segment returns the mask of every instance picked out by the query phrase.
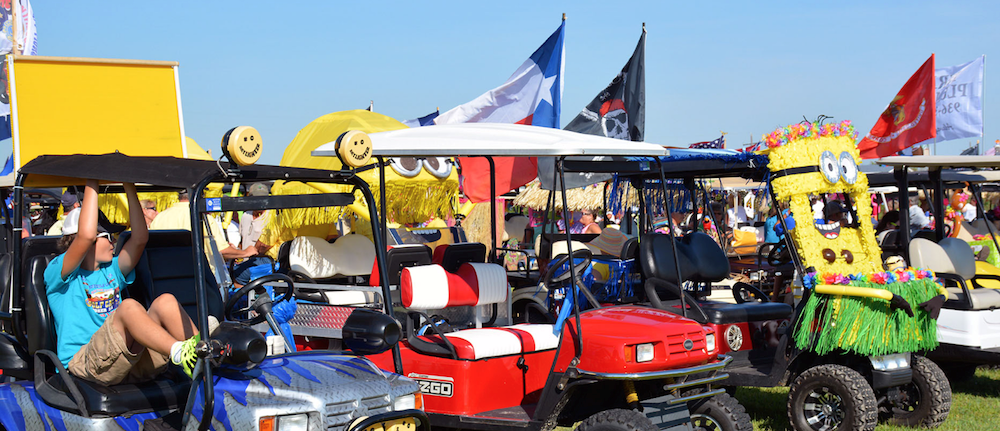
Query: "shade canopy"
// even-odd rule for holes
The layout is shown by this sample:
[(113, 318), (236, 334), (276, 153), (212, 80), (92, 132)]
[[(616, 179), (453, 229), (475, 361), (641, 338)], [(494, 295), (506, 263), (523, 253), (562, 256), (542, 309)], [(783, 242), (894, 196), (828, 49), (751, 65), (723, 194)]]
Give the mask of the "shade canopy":
[[(25, 185), (31, 187), (53, 187), (83, 184), (82, 179), (93, 179), (109, 183), (139, 183), (178, 188), (193, 188), (200, 182), (211, 175), (222, 175), (221, 169), (229, 169), (229, 163), (203, 160), (197, 160), (169, 157), (153, 157), (129, 156), (119, 153), (97, 155), (48, 155), (38, 157), (24, 165), (19, 172), (28, 174)], [(306, 180), (323, 181), (333, 178), (334, 172), (320, 170), (260, 165), (240, 167), (240, 181), (269, 180), (286, 177)]]
[[(374, 133), (370, 134), (374, 156), (404, 156), (419, 157), (442, 156), (509, 156), (532, 157), (587, 155), (602, 156), (668, 156), (668, 150), (661, 146), (647, 143), (626, 141), (549, 128), (511, 124), (466, 123), (462, 124), (439, 125)], [(313, 150), (311, 155), (336, 157), (336, 144), (334, 140)]]
[(925, 167), (932, 168), (1000, 168), (1000, 156), (892, 156), (876, 160), (876, 163), (889, 166)]

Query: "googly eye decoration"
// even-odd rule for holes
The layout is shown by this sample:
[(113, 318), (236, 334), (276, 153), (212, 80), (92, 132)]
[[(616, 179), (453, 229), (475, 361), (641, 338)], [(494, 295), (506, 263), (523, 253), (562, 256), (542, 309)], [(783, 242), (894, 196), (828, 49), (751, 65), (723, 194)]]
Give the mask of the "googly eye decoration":
[(452, 173), (452, 164), (446, 157), (429, 157), (422, 160), (423, 167), (431, 174), (435, 177), (440, 178), (446, 178)]
[(840, 179), (841, 176), (840, 171), (840, 164), (836, 156), (831, 151), (827, 150), (822, 152), (819, 162), (820, 171), (828, 182), (832, 184), (837, 183)]
[(420, 173), (422, 165), (420, 161), (412, 157), (398, 157), (390, 159), (390, 165), (395, 172), (401, 176), (407, 178), (411, 178), (415, 177)]
[(839, 158), (840, 176), (849, 184), (854, 184), (858, 177), (858, 167), (853, 158), (849, 152), (844, 151), (840, 154)]

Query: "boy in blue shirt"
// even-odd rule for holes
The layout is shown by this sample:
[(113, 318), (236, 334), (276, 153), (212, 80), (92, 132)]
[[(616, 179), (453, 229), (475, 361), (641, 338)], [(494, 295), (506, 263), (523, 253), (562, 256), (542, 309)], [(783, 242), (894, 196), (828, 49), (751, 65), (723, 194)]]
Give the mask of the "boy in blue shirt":
[(116, 257), (111, 235), (98, 227), (98, 185), (96, 180), (87, 180), (82, 207), (67, 215), (58, 247), (64, 252), (49, 263), (44, 274), (49, 305), (54, 318), (57, 337), (57, 354), (70, 373), (84, 379), (106, 385), (138, 382), (151, 379), (164, 370), (168, 360), (178, 365), (190, 376), (196, 360), (194, 348), (200, 337), (192, 321), (172, 295), (164, 294), (155, 299), (148, 310), (133, 298), (122, 299), (121, 293), (134, 279), (133, 271), (148, 240), (148, 233), (134, 184), (125, 184), (132, 235)]

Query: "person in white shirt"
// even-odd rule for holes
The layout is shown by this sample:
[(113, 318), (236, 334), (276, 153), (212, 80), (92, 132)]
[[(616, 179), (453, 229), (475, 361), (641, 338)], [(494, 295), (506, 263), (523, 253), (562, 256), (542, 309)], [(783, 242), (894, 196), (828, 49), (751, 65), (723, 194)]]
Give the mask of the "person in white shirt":
[(920, 206), (919, 198), (915, 196), (909, 197), (910, 204), (908, 212), (909, 216), (909, 228), (911, 236), (918, 231), (926, 226), (930, 223), (923, 210)]
[(977, 208), (971, 199), (963, 206), (963, 216), (966, 221), (970, 222), (974, 221), (977, 217)]

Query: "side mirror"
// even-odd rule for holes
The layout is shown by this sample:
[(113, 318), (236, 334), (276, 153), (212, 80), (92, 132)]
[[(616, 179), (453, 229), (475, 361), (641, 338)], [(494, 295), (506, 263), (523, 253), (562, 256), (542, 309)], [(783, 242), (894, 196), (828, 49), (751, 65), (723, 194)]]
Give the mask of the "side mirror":
[(346, 348), (359, 355), (366, 355), (382, 353), (390, 349), (401, 340), (402, 334), (399, 323), (393, 317), (377, 311), (365, 309), (355, 309), (347, 318), (342, 330), (344, 344)]

